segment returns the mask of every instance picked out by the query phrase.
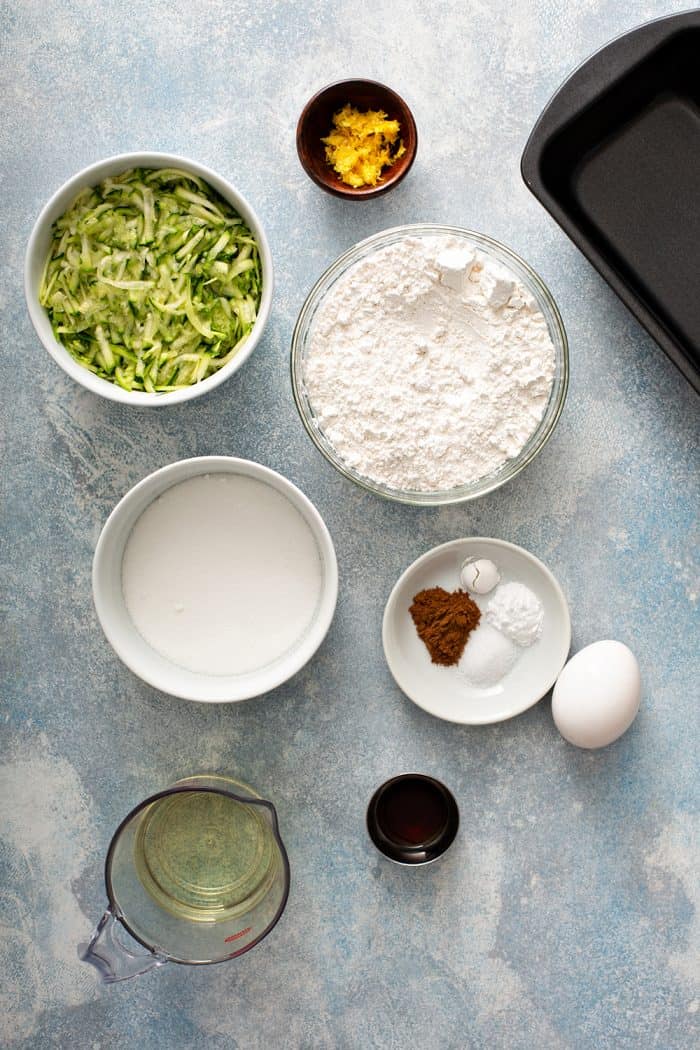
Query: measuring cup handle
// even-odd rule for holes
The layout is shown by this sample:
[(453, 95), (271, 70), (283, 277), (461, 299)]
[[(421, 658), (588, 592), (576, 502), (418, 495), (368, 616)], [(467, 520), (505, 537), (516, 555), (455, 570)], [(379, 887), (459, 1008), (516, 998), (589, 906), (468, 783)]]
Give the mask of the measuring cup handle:
[(81, 944), (78, 949), (78, 955), (82, 960), (96, 967), (104, 983), (114, 983), (142, 975), (150, 970), (164, 965), (168, 958), (156, 952), (144, 952), (135, 940), (129, 937), (134, 947), (127, 947), (119, 936), (129, 936), (110, 906), (100, 920), (88, 944)]

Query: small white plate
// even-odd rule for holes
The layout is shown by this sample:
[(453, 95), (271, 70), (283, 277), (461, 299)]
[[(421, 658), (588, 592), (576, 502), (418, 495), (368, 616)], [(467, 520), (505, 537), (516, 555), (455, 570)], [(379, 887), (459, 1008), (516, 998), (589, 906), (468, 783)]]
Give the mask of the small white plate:
[[(521, 547), (498, 539), (476, 537), (455, 540), (436, 547), (413, 562), (397, 581), (387, 601), (383, 621), (383, 643), (386, 660), (396, 683), (414, 703), (436, 717), (453, 722), (472, 725), (493, 723), (511, 718), (532, 706), (546, 694), (555, 682), (567, 658), (571, 640), (570, 617), (566, 599), (557, 581), (544, 564)], [(456, 669), (433, 664), (425, 646), (418, 636), (409, 611), (414, 596), (423, 589), (439, 586), (450, 592), (460, 587), (460, 566), (467, 557), (487, 558), (497, 564), (502, 582), (517, 581), (532, 589), (544, 606), (544, 616), (541, 636), (531, 647), (523, 649), (513, 669), (496, 685), (484, 688), (471, 685)], [(482, 609), (486, 607), (491, 595), (473, 596)]]

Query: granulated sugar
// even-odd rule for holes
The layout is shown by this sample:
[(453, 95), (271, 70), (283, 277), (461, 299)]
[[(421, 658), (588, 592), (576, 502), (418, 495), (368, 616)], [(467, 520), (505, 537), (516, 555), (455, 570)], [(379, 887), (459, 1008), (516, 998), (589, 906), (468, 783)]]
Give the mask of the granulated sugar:
[(425, 492), (452, 488), (487, 476), (519, 453), (540, 422), (549, 398), (555, 367), (555, 353), (546, 320), (534, 298), (512, 272), (454, 235), (408, 236), (357, 262), (331, 287), (314, 320), (306, 360), (306, 386), (319, 426), (342, 459), (358, 473), (389, 487)]
[(457, 669), (471, 684), (482, 687), (488, 687), (500, 681), (514, 666), (519, 654), (517, 645), (506, 636), (483, 620), (470, 637)]

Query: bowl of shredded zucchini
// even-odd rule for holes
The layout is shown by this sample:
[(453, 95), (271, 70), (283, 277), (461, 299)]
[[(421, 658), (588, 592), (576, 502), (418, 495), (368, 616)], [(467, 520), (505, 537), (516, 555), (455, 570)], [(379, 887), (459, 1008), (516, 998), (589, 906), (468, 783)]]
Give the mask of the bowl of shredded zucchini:
[(259, 342), (270, 311), (273, 282), (271, 255), (262, 226), (251, 206), (230, 183), (204, 166), (181, 157), (159, 153), (132, 153), (113, 157), (86, 168), (67, 182), (47, 203), (36, 222), (28, 244), (25, 266), (25, 292), (31, 321), (44, 347), (65, 372), (86, 388), (109, 399), (134, 405), (160, 406), (188, 400), (212, 389), (240, 368)]

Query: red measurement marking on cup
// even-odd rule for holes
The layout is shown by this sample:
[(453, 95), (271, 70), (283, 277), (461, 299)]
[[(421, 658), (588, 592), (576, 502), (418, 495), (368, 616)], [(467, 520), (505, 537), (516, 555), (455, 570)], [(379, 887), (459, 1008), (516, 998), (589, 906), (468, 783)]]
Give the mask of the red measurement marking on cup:
[(248, 927), (236, 933), (225, 938), (224, 943), (228, 943), (239, 939), (251, 931), (252, 927)]

